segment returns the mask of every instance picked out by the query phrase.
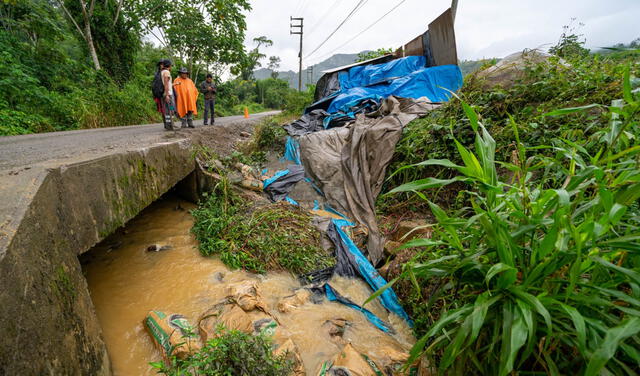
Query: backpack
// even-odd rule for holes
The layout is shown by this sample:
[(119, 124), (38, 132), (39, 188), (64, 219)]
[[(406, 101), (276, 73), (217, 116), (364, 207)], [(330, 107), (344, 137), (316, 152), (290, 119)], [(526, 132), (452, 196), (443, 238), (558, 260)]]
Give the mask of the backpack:
[(162, 98), (164, 94), (164, 85), (162, 81), (162, 78), (161, 71), (157, 71), (155, 75), (153, 80), (151, 86), (152, 93), (154, 98)]

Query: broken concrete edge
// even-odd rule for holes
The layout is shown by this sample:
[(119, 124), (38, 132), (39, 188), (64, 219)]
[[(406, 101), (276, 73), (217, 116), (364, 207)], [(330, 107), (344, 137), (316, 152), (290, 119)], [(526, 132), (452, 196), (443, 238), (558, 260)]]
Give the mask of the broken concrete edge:
[(111, 375), (111, 369), (107, 351), (78, 257), (126, 222), (192, 172), (195, 166), (189, 141), (184, 139), (47, 170), (16, 228), (0, 255), (0, 330), (4, 334), (0, 340), (0, 374), (78, 374)]
[(15, 176), (8, 182), (9, 186), (2, 188), (8, 191), (19, 189), (23, 190), (27, 194), (17, 196), (14, 202), (4, 202), (5, 207), (0, 209), (4, 214), (5, 218), (0, 218), (0, 261), (1, 261), (7, 248), (26, 212), (35, 195), (47, 176), (49, 171), (45, 170), (36, 170), (24, 175), (19, 176)]

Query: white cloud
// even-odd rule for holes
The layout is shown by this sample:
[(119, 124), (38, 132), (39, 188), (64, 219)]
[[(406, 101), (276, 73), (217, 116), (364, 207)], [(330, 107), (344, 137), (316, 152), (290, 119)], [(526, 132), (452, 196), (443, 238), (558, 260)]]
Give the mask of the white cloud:
[[(620, 42), (628, 42), (640, 36), (636, 22), (640, 17), (640, 1), (636, 0), (472, 0), (459, 0), (456, 22), (456, 35), (459, 59), (476, 59), (484, 57), (501, 57), (518, 50), (556, 43), (564, 25), (568, 24), (573, 17), (586, 25), (578, 31), (585, 35), (589, 47), (605, 46)], [(357, 0), (252, 0), (253, 10), (247, 14), (247, 48), (254, 48), (251, 41), (254, 37), (265, 35), (274, 41), (274, 45), (264, 50), (265, 54), (281, 56), (281, 69), (297, 71), (299, 36), (289, 34), (289, 16), (304, 16), (305, 30), (303, 66), (316, 63), (335, 53), (354, 53), (363, 50), (384, 47), (399, 47), (427, 29), (428, 23), (450, 6), (450, 0), (407, 0), (392, 13), (367, 32), (342, 48), (334, 50), (365, 28), (402, 0), (369, 0), (333, 37), (307, 60), (306, 55), (329, 35), (356, 4)]]

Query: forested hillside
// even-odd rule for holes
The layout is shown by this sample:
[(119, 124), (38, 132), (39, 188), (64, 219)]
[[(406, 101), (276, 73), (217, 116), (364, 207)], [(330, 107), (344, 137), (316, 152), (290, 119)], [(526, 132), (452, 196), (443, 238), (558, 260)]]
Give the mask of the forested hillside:
[[(212, 72), (219, 82), (217, 115), (240, 114), (246, 105), (253, 112), (269, 108), (283, 108), (288, 98), (295, 102), (301, 95), (288, 88), (287, 82), (271, 78), (257, 81), (252, 77), (253, 70), (265, 56), (259, 49), (272, 42), (265, 37), (255, 38), (255, 48), (248, 51), (243, 46), (246, 26), (244, 13), (250, 9), (248, 1), (225, 1), (199, 0), (192, 2), (180, 1), (169, 4), (153, 0), (140, 0), (131, 2), (68, 0), (18, 0), (0, 3), (0, 135), (14, 135), (28, 133), (128, 125), (160, 121), (149, 88), (160, 58), (171, 58), (176, 68), (187, 66), (195, 83), (203, 80), (207, 72)], [(237, 77), (223, 84), (219, 78), (223, 76)]]

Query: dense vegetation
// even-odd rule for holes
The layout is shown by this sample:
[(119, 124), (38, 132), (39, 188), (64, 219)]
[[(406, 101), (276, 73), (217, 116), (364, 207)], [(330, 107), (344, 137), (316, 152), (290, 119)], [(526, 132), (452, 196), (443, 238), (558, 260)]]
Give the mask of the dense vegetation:
[[(587, 141), (596, 146), (610, 115), (599, 107), (565, 117), (547, 116), (547, 113), (555, 109), (597, 103), (607, 105), (613, 100), (622, 97), (622, 78), (626, 67), (630, 67), (636, 75), (640, 72), (637, 62), (637, 55), (629, 52), (620, 52), (615, 54), (568, 57), (566, 61), (555, 56), (539, 64), (533, 64), (521, 72), (523, 76), (509, 87), (493, 86), (474, 75), (466, 76), (460, 97), (472, 105), (482, 119), (484, 125), (496, 140), (498, 158), (503, 161), (511, 160), (514, 149), (514, 128), (510, 125), (511, 119), (518, 125), (521, 141), (526, 147), (549, 146), (536, 152), (549, 156), (556, 152), (554, 147), (563, 140), (580, 143)], [(458, 140), (464, 145), (472, 145), (475, 134), (469, 126), (469, 121), (458, 100), (454, 99), (428, 116), (410, 123), (398, 145), (390, 169), (393, 173), (387, 184), (387, 189), (428, 175), (445, 179), (453, 176), (451, 171), (433, 166), (418, 166), (409, 170), (401, 167), (416, 164), (427, 159), (449, 159), (455, 162), (461, 162), (454, 140)], [(415, 200), (416, 196), (399, 195), (383, 199), (379, 204), (383, 206), (395, 203)]]
[(222, 169), (215, 169), (222, 177), (212, 194), (206, 196), (197, 208), (192, 212), (195, 222), (192, 230), (198, 240), (201, 253), (206, 256), (218, 255), (227, 266), (233, 269), (241, 268), (255, 273), (264, 273), (270, 270), (285, 270), (297, 274), (304, 274), (333, 265), (335, 262), (332, 256), (320, 247), (320, 232), (311, 223), (312, 217), (308, 212), (284, 202), (257, 206), (253, 203), (247, 201), (232, 191), (229, 181)]
[(556, 58), (527, 68), (523, 77), (510, 87), (492, 87), (472, 76), (467, 77), (461, 96), (427, 117), (410, 123), (398, 148), (386, 194), (379, 202), (384, 210), (410, 209), (434, 219), (430, 238), (412, 240), (403, 247), (412, 250), (413, 256), (394, 283), (403, 284), (399, 291), (405, 305), (415, 319), (419, 338), (411, 357), (426, 356), (442, 374), (464, 374), (637, 374), (640, 363), (640, 264), (639, 223), (640, 173), (639, 166), (640, 108), (638, 51), (622, 51), (607, 55), (589, 55), (578, 49), (565, 49), (565, 62)]
[[(270, 40), (258, 37), (257, 47), (247, 52), (243, 46), (245, 25), (243, 12), (250, 9), (247, 1), (203, 0), (175, 3), (159, 3), (154, 0), (138, 0), (134, 2), (62, 0), (18, 0), (0, 3), (0, 136), (50, 131), (127, 125), (161, 121), (149, 89), (159, 59), (171, 57), (176, 67), (185, 66), (189, 68), (196, 83), (202, 82), (207, 72), (212, 72), (219, 80), (219, 90), (216, 111), (220, 116), (241, 114), (245, 106), (252, 112), (282, 108), (297, 95), (284, 81), (273, 78), (256, 81), (250, 74), (264, 56), (258, 48)], [(225, 83), (220, 82), (222, 75), (233, 77)], [(151, 37), (155, 43), (146, 42)]]
[(220, 328), (220, 334), (207, 342), (202, 349), (195, 354), (185, 359), (172, 357), (170, 366), (162, 362), (152, 363), (159, 373), (170, 376), (200, 375), (205, 376), (233, 376), (237, 375), (246, 376), (258, 375), (271, 376), (285, 376), (290, 375), (293, 368), (292, 362), (286, 359), (287, 353), (277, 356), (272, 354), (272, 345), (270, 337), (260, 334), (255, 336), (235, 330), (226, 330)]

